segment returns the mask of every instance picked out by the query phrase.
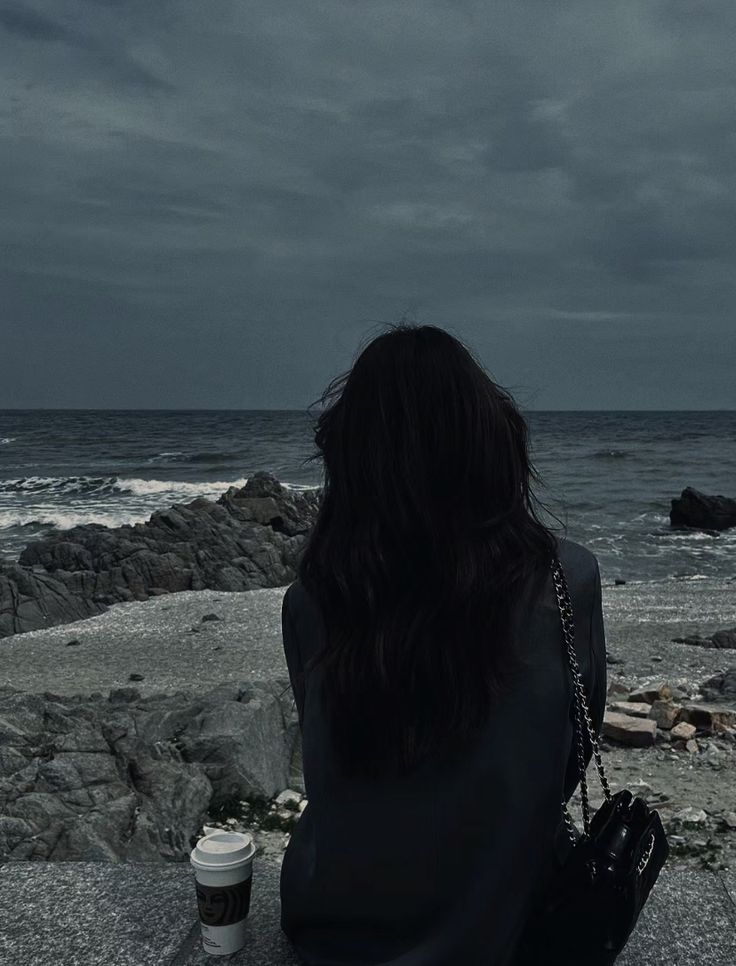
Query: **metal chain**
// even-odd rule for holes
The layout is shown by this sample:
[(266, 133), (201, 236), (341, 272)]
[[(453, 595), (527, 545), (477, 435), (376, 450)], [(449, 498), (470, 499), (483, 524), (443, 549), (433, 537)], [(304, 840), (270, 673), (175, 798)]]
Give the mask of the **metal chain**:
[[(561, 562), (555, 556), (552, 566), (552, 571), (568, 661), (573, 679), (573, 691), (575, 718), (575, 734), (580, 781), (584, 832), (586, 836), (590, 836), (590, 812), (585, 762), (582, 721), (584, 717), (588, 738), (595, 759), (598, 775), (607, 801), (612, 797), (605, 774), (598, 744), (597, 736), (593, 727), (583, 683), (579, 670), (574, 642), (574, 622), (572, 604)], [(567, 805), (563, 799), (562, 806), (564, 819), (571, 840), (575, 845), (577, 838)]]
[(637, 874), (641, 875), (648, 862), (651, 857), (654, 848), (655, 840), (655, 836), (652, 831), (647, 849), (641, 857), (637, 865)]

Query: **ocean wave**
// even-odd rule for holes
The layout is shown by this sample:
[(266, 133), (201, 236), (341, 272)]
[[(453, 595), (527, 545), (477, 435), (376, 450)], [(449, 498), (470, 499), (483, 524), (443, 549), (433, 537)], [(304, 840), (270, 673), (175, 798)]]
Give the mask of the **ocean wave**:
[(661, 511), (655, 511), (649, 510), (636, 515), (632, 518), (636, 521), (644, 520), (653, 523), (665, 524), (669, 525), (670, 521), (669, 514), (663, 513)]
[(106, 496), (132, 494), (138, 496), (145, 496), (163, 493), (179, 496), (193, 495), (192, 497), (224, 491), (231, 486), (244, 486), (248, 478), (224, 481), (186, 481), (131, 478), (112, 476), (102, 477), (72, 476), (70, 477), (25, 477), (14, 479), (0, 480), (0, 493), (42, 493), (67, 496), (76, 495)]
[(624, 458), (630, 455), (628, 451), (613, 449), (597, 450), (590, 454), (591, 458), (604, 459), (609, 459)]
[(0, 437), (0, 444), (8, 444), (16, 440), (18, 438), (14, 437)]
[(141, 496), (146, 496), (167, 493), (194, 498), (198, 496), (207, 496), (214, 493), (220, 494), (225, 492), (230, 486), (243, 487), (247, 482), (247, 477), (229, 481), (199, 481), (195, 482), (185, 481), (146, 480), (137, 478), (119, 478), (118, 483), (121, 488), (121, 492), (126, 492)]
[[(23, 529), (27, 530), (52, 528), (67, 529), (78, 525), (94, 523), (110, 527), (146, 522), (154, 510), (167, 507), (184, 499), (193, 499), (199, 496), (216, 499), (231, 486), (242, 487), (247, 481), (247, 477), (230, 482), (192, 482), (111, 478), (117, 480), (118, 493), (125, 493), (139, 497), (134, 505), (117, 504), (107, 505), (97, 502), (57, 506), (52, 505), (24, 507), (0, 507), (0, 531)], [(287, 488), (298, 492), (316, 489), (313, 485), (282, 483)]]
[[(232, 480), (198, 481), (165, 480), (115, 476), (99, 477), (76, 476), (66, 477), (33, 477), (0, 480), (0, 493), (43, 493), (66, 496), (77, 495), (132, 495), (145, 497), (160, 494), (168, 494), (174, 498), (188, 496), (195, 497), (224, 493), (230, 486), (242, 487), (248, 482), (247, 476)], [(315, 489), (316, 486), (279, 481), (285, 488), (299, 491)]]
[(149, 458), (145, 461), (151, 463), (163, 461), (173, 463), (181, 463), (202, 464), (226, 461), (239, 458), (240, 454), (231, 452), (210, 452), (206, 451), (200, 452), (188, 453), (181, 451), (159, 453)]
[(146, 462), (150, 463), (159, 461), (160, 460), (171, 460), (178, 457), (187, 455), (182, 451), (172, 451), (170, 452), (162, 452), (148, 458)]
[(5, 492), (31, 493), (42, 492), (50, 492), (58, 494), (110, 494), (119, 489), (117, 476), (99, 477), (78, 476), (66, 477), (43, 477), (33, 476), (13, 479), (0, 480), (0, 493)]
[(121, 509), (101, 510), (96, 506), (86, 509), (82, 507), (68, 508), (34, 508), (24, 513), (15, 511), (11, 512), (0, 510), (0, 530), (13, 530), (21, 528), (31, 530), (45, 530), (49, 528), (65, 530), (75, 526), (94, 523), (112, 527), (148, 521), (152, 511), (127, 512)]

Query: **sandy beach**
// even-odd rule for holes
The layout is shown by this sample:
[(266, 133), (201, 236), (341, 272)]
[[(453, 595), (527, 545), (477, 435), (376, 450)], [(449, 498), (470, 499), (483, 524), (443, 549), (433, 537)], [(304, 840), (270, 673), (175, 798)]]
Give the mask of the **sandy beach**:
[[(130, 674), (144, 675), (134, 686), (144, 695), (181, 690), (199, 691), (226, 682), (248, 678), (262, 680), (287, 674), (281, 642), (281, 603), (285, 587), (231, 593), (207, 590), (178, 592), (140, 601), (116, 603), (101, 615), (55, 627), (18, 634), (0, 642), (3, 658), (2, 684), (28, 691), (50, 690), (59, 694), (87, 694), (130, 685)], [(696, 684), (729, 665), (729, 652), (673, 643), (671, 638), (693, 633), (705, 634), (736, 624), (736, 579), (730, 578), (685, 579), (603, 585), (603, 608), (609, 657), (625, 662), (608, 666), (609, 682), (619, 678), (632, 686), (654, 680)], [(201, 621), (205, 615), (216, 613), (221, 620)]]

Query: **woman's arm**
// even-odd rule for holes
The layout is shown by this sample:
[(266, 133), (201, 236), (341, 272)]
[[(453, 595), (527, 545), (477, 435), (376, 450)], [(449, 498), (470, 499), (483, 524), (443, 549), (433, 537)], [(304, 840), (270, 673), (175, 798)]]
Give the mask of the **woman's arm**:
[(300, 728), (303, 724), (305, 687), (303, 667), (295, 623), (290, 605), (290, 598), (291, 585), (284, 595), (282, 603), (282, 634), (284, 651), (290, 680), (298, 715)]

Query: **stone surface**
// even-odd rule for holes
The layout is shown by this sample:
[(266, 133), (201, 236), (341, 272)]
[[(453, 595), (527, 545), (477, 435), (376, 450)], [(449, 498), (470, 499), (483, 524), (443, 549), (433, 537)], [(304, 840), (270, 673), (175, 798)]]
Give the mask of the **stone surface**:
[(94, 523), (61, 530), (27, 545), (15, 564), (0, 563), (0, 637), (74, 621), (103, 611), (111, 604), (186, 590), (216, 589), (229, 592), (284, 585), (294, 580), (296, 558), (315, 519), (322, 489), (295, 490), (281, 485), (271, 473), (254, 473), (243, 488), (229, 487), (216, 502), (201, 498), (154, 512), (147, 522), (110, 528)]
[(676, 637), (671, 640), (676, 643), (683, 643), (694, 646), (700, 646), (710, 648), (717, 648), (732, 649), (736, 648), (736, 628), (725, 629), (714, 632), (711, 636), (691, 635), (683, 637)]
[(670, 685), (666, 682), (662, 682), (658, 684), (649, 686), (630, 692), (628, 701), (634, 703), (646, 703), (650, 705), (659, 700), (666, 700), (672, 698), (672, 693)]
[(675, 725), (671, 730), (671, 737), (679, 740), (687, 741), (694, 737), (697, 730), (694, 725), (688, 723), (683, 721)]
[[(230, 957), (212, 957), (203, 952), (192, 873), (188, 862), (149, 865), (136, 863), (10, 863), (0, 866), (0, 947), (9, 966), (60, 966), (67, 963), (88, 966), (212, 966), (222, 960), (238, 966), (299, 966), (299, 961), (280, 927), (279, 876), (281, 863), (256, 860), (245, 947)], [(627, 945), (617, 959), (617, 966), (668, 966), (696, 963), (700, 966), (733, 966), (736, 956), (736, 875), (692, 870), (668, 862), (660, 874)]]
[(641, 747), (654, 744), (657, 728), (656, 722), (646, 718), (637, 718), (616, 712), (606, 711), (604, 717), (602, 731), (603, 735), (623, 744)]
[(0, 689), (0, 859), (83, 860), (177, 860), (188, 854), (194, 836), (208, 812), (226, 802), (252, 797), (271, 797), (289, 785), (295, 748), (300, 742), (288, 679), (277, 682), (242, 682), (238, 685), (225, 684), (198, 696), (186, 692), (142, 698), (134, 688), (112, 690), (109, 695), (65, 697)]
[(712, 676), (702, 683), (701, 687), (701, 691), (706, 701), (710, 701), (722, 699), (727, 700), (736, 699), (736, 667), (731, 667), (723, 671)]
[(678, 721), (685, 721), (694, 725), (697, 729), (711, 733), (718, 733), (736, 726), (736, 709), (716, 704), (702, 703), (700, 704), (690, 704), (683, 707), (678, 716)]
[(662, 700), (658, 699), (653, 702), (649, 711), (649, 717), (656, 722), (658, 727), (666, 730), (670, 730), (677, 720), (681, 707), (670, 700)]
[(736, 499), (729, 498), (721, 495), (709, 495), (692, 487), (687, 486), (681, 493), (680, 497), (671, 500), (670, 519), (671, 525), (678, 527), (684, 526), (698, 529), (715, 530), (721, 530), (736, 526)]
[(622, 701), (615, 701), (608, 704), (609, 709), (617, 713), (629, 715), (635, 717), (645, 718), (649, 717), (651, 705), (644, 702)]

